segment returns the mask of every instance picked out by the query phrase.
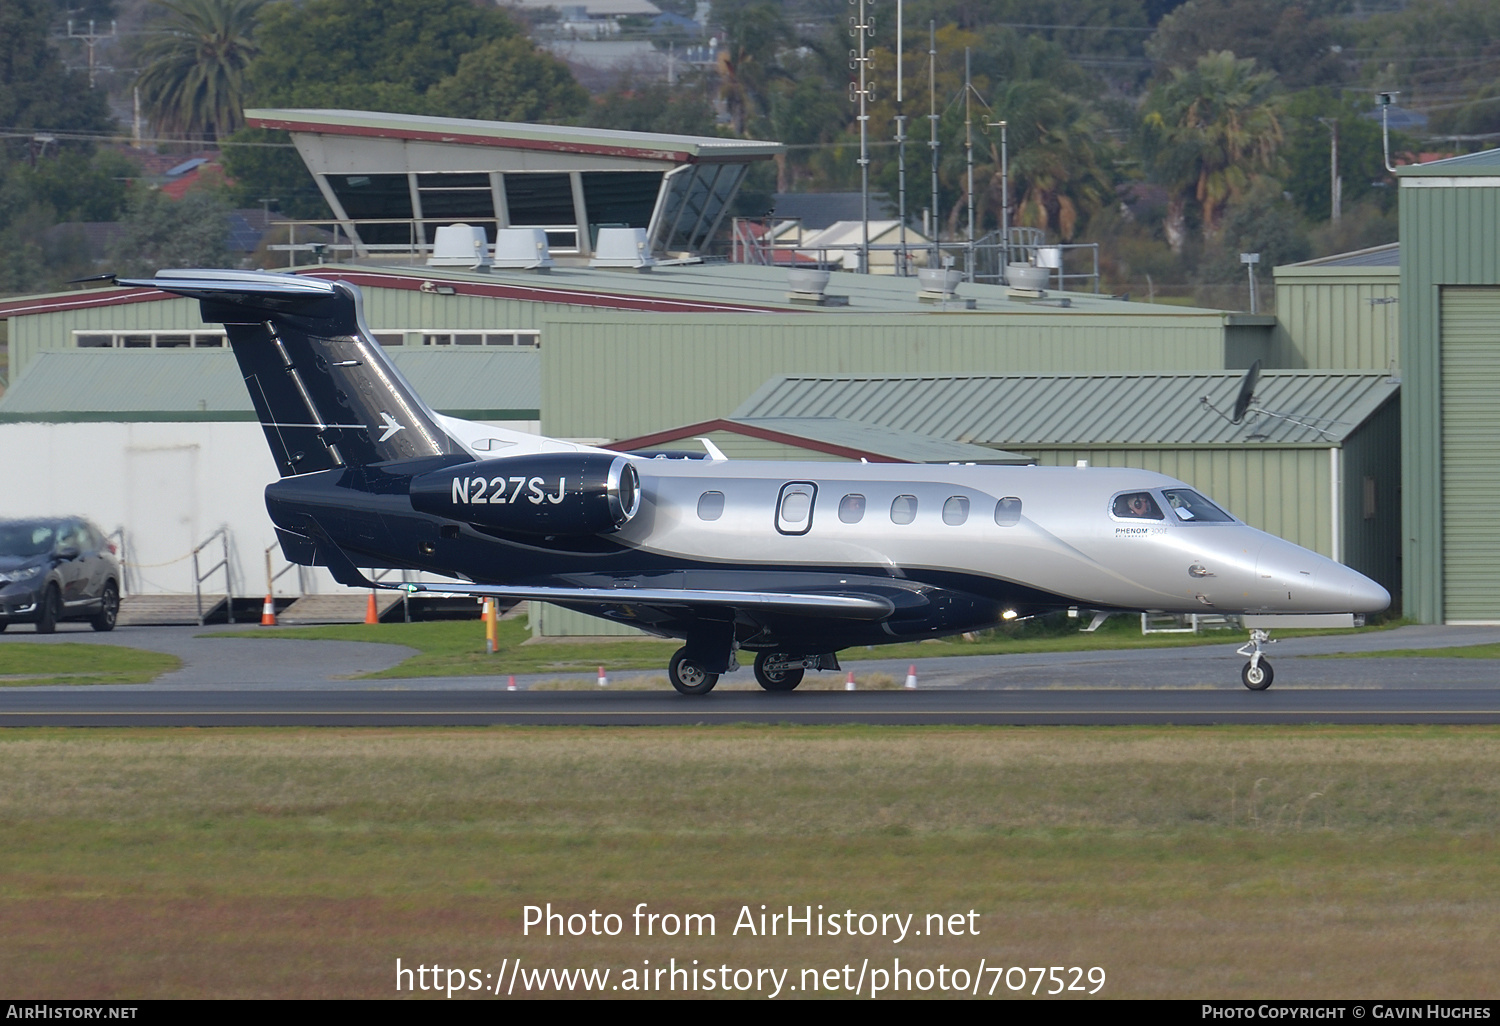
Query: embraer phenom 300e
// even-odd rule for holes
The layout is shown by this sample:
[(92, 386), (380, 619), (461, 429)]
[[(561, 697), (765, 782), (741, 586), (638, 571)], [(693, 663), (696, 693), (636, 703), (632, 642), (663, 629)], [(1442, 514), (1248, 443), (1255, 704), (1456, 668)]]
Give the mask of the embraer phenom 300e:
[[(455, 578), (453, 586), (399, 585), (408, 589), (545, 601), (685, 641), (670, 663), (670, 681), (683, 694), (707, 694), (743, 650), (754, 651), (756, 680), (769, 691), (792, 690), (808, 669), (838, 669), (837, 650), (968, 632), (1058, 609), (1275, 614), (1359, 614), (1387, 608), (1384, 588), (1347, 567), (1240, 522), (1184, 483), (1156, 473), (1129, 469), (777, 462), (646, 458), (498, 429), (435, 414), (408, 385), (363, 324), (360, 290), (349, 283), (260, 272), (176, 270), (118, 284), (159, 289), (201, 300), (203, 320), (223, 323), (282, 477), (265, 494), (284, 554), (295, 563), (326, 566), (345, 585), (378, 588), (357, 567), (408, 568)], [(1259, 691), (1273, 680), (1257, 629), (1244, 649), (1243, 683)]]

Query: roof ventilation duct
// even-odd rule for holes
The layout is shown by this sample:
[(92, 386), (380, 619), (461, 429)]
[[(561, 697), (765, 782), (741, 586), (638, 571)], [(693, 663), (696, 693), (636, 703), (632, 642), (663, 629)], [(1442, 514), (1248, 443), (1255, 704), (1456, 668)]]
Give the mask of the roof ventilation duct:
[(462, 267), (478, 271), (487, 271), (490, 265), (484, 228), (461, 223), (437, 227), (432, 253), (427, 262), (427, 266), (444, 267)]
[(523, 228), (503, 228), (498, 231), (495, 245), (494, 266), (498, 268), (537, 270), (548, 274), (554, 263), (549, 251), (546, 233), (542, 228)]
[(600, 228), (595, 246), (595, 256), (590, 260), (589, 267), (634, 269), (641, 272), (649, 271), (655, 262), (648, 250), (647, 233), (644, 228), (614, 227), (610, 228)]

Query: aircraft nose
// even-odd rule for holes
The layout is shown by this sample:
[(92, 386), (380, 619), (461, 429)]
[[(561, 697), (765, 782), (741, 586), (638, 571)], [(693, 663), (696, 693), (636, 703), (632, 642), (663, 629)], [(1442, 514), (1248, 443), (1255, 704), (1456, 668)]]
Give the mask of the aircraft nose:
[(1348, 585), (1347, 592), (1350, 612), (1361, 613), (1370, 613), (1383, 611), (1390, 605), (1391, 596), (1385, 587), (1357, 572), (1345, 567), (1345, 574), (1352, 579)]

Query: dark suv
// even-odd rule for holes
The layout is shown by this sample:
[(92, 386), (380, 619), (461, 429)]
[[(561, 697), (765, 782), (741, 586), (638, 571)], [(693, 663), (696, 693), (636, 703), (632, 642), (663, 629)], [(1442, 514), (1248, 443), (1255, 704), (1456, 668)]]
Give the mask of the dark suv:
[(61, 620), (87, 620), (97, 632), (113, 630), (119, 608), (121, 572), (114, 548), (94, 525), (80, 518), (0, 520), (0, 632), (13, 623), (35, 623), (37, 633), (52, 633)]

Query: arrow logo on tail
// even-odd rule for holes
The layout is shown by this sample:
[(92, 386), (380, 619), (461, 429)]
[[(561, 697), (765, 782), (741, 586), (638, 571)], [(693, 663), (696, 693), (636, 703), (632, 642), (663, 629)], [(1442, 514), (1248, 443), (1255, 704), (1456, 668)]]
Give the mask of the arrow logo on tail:
[(385, 429), (384, 433), (379, 437), (378, 442), (383, 443), (387, 441), (398, 432), (405, 429), (405, 425), (400, 424), (387, 412), (381, 411), (380, 415), (384, 425)]

